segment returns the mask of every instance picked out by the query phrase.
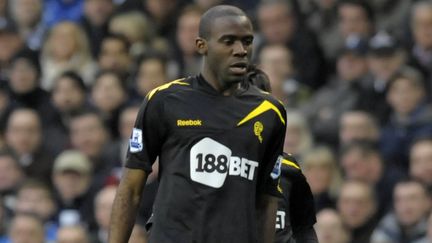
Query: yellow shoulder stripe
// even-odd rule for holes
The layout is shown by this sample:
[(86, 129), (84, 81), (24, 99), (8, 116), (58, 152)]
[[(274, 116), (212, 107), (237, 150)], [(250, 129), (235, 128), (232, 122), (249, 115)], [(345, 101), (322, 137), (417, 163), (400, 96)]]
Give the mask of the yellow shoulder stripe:
[(269, 101), (265, 100), (257, 107), (252, 111), (236, 125), (239, 126), (246, 122), (263, 113), (269, 110), (272, 110), (276, 112), (276, 113), (279, 117), (282, 123), (285, 124), (285, 121), (279, 109)]
[(282, 162), (282, 164), (284, 164), (295, 168), (301, 170), (299, 166), (295, 163), (286, 159), (283, 159)]
[(149, 92), (148, 96), (148, 100), (150, 100), (155, 93), (161, 90), (163, 90), (168, 88), (172, 85), (174, 84), (183, 85), (189, 85), (189, 83), (183, 82), (182, 81), (186, 78), (181, 78), (183, 79), (178, 79), (165, 84), (155, 88)]

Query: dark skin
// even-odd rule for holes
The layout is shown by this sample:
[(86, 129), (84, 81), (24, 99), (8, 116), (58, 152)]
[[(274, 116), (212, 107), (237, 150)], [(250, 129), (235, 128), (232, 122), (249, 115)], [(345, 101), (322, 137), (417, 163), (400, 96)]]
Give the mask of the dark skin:
[[(240, 66), (249, 64), (252, 52), (253, 32), (251, 23), (246, 16), (229, 16), (222, 18), (218, 18), (213, 21), (210, 36), (206, 39), (200, 37), (196, 39), (196, 46), (198, 51), (204, 58), (204, 64), (201, 72), (203, 76), (210, 84), (214, 88), (225, 95), (229, 95), (237, 88), (239, 83), (244, 79), (247, 71), (245, 66), (244, 70)], [(236, 68), (232, 65), (240, 67)]]
[[(247, 16), (227, 16), (216, 18), (212, 23), (210, 36), (206, 38), (197, 38), (196, 43), (196, 47), (198, 51), (203, 57), (204, 62), (201, 72), (203, 76), (215, 90), (219, 91), (223, 95), (229, 96), (239, 87), (239, 83), (244, 80), (247, 73), (247, 65), (249, 64), (252, 52), (253, 31), (252, 26)], [(143, 187), (147, 179), (146, 173), (140, 170), (125, 168), (123, 176), (121, 180), (114, 203), (111, 217), (111, 221), (109, 243), (127, 243), (133, 228), (134, 221)], [(258, 218), (257, 222), (261, 224), (258, 228), (263, 231), (258, 233), (260, 237), (259, 242), (268, 243), (273, 243), (275, 228), (277, 204), (277, 198), (267, 195), (262, 195), (258, 198), (257, 205), (257, 214)]]

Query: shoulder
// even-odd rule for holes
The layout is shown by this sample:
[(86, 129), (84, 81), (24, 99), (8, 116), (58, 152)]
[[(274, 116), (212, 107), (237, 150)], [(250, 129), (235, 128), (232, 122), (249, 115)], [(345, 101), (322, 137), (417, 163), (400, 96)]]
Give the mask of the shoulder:
[(170, 94), (186, 88), (190, 88), (193, 77), (189, 77), (187, 78), (183, 78), (168, 82), (165, 84), (157, 87), (152, 90), (147, 94), (146, 99), (147, 100), (149, 101), (153, 99), (154, 100), (163, 98)]
[(248, 95), (252, 95), (253, 96), (260, 101), (259, 109), (264, 110), (271, 110), (275, 111), (281, 120), (284, 125), (286, 124), (286, 111), (283, 103), (271, 95), (270, 93), (263, 91), (255, 86), (251, 84), (248, 91)]
[(284, 151), (282, 158), (282, 166), (287, 168), (292, 169), (299, 171), (301, 170), (299, 165), (297, 161), (293, 155), (288, 153), (285, 153)]

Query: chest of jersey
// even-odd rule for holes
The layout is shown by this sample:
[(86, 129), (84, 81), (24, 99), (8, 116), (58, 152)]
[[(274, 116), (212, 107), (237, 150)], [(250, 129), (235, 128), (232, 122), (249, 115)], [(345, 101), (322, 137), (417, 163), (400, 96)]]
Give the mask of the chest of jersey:
[(215, 188), (221, 188), (228, 178), (246, 181), (254, 181), (258, 173), (259, 166), (263, 159), (265, 153), (274, 136), (274, 126), (278, 119), (277, 113), (270, 108), (266, 107), (268, 101), (263, 100), (253, 96), (234, 96), (230, 97), (214, 96), (199, 92), (192, 92), (188, 94), (181, 93), (172, 95), (165, 99), (164, 112), (167, 129), (170, 135), (166, 139), (164, 150), (170, 158), (175, 154), (177, 163), (183, 163), (165, 169), (174, 173), (178, 172), (176, 168), (180, 170), (184, 169), (185, 162), (189, 162), (188, 172), (191, 180)]

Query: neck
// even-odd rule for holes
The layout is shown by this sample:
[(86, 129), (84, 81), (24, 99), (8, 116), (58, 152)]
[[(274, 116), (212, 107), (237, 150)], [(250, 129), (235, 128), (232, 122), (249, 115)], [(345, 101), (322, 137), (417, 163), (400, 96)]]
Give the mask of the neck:
[(229, 83), (219, 82), (217, 77), (207, 69), (206, 69), (202, 71), (202, 76), (204, 77), (205, 81), (209, 83), (213, 88), (221, 94), (225, 96), (228, 96), (233, 94), (238, 87), (239, 83)]

